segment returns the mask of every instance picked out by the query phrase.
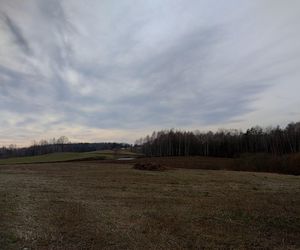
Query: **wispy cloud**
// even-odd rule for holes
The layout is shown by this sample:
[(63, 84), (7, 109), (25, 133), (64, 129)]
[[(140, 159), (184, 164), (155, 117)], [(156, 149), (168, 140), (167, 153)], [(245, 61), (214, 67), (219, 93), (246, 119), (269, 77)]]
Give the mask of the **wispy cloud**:
[(77, 140), (133, 140), (141, 134), (155, 129), (175, 127), (202, 129), (232, 126), (240, 128), (257, 124), (285, 123), (298, 118), (299, 99), (295, 93), (299, 92), (300, 36), (296, 25), (300, 18), (296, 10), (299, 6), (299, 2), (292, 0), (288, 4), (281, 1), (227, 1), (223, 3), (216, 1), (164, 1), (90, 1), (86, 4), (79, 1), (43, 1), (31, 0), (23, 1), (0, 1), (1, 12), (0, 25), (0, 144), (14, 142), (23, 143), (43, 137), (59, 136), (63, 133)]
[(5, 13), (4, 16), (4, 21), (6, 25), (13, 37), (14, 42), (16, 43), (25, 54), (32, 54), (28, 41), (27, 41), (19, 28)]

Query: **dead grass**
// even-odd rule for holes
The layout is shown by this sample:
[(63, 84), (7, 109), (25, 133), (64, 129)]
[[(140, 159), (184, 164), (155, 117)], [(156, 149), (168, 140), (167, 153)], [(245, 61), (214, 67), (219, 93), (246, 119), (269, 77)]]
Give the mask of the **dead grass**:
[(274, 174), (202, 170), (180, 169), (160, 172), (140, 171), (132, 169), (132, 165), (120, 164), (102, 164), (94, 162), (0, 166), (0, 249), (175, 249), (217, 248), (254, 249), (300, 249), (300, 177)]

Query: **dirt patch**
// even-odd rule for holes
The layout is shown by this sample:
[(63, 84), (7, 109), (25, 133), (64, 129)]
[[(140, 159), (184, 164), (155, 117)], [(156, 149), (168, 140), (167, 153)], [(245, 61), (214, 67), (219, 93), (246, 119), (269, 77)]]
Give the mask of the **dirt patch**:
[(150, 163), (137, 163), (135, 164), (134, 164), (133, 168), (136, 169), (140, 170), (153, 171), (164, 171), (168, 169), (164, 166), (160, 164)]

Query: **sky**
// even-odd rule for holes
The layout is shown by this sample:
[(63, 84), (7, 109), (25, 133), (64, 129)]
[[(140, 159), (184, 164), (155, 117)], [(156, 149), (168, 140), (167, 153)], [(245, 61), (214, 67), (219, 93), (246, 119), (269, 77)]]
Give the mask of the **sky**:
[(73, 0), (0, 0), (0, 145), (28, 145), (34, 140), (46, 139), (65, 135), (72, 141), (98, 142), (103, 141), (133, 142), (137, 139), (156, 130), (173, 128), (204, 131), (225, 128), (245, 129), (254, 125), (268, 126), (277, 124), (283, 126), (292, 121), (300, 121), (300, 0), (294, 0), (125, 0), (91, 0), (87, 1)]

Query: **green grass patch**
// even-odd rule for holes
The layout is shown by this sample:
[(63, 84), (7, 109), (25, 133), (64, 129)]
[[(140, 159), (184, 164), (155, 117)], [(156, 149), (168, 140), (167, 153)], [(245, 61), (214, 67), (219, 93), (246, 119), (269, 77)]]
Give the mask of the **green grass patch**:
[(17, 157), (4, 159), (0, 159), (0, 165), (9, 164), (22, 164), (39, 163), (62, 162), (73, 161), (96, 160), (112, 160), (117, 159), (121, 157), (130, 157), (139, 156), (134, 153), (126, 151), (116, 152), (109, 150), (101, 150), (103, 151), (81, 152), (70, 152), (54, 153), (42, 155), (35, 156), (21, 157)]

